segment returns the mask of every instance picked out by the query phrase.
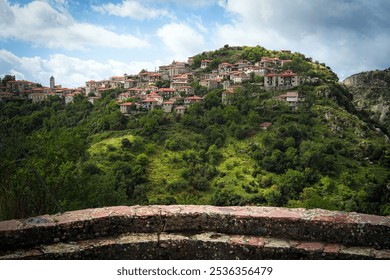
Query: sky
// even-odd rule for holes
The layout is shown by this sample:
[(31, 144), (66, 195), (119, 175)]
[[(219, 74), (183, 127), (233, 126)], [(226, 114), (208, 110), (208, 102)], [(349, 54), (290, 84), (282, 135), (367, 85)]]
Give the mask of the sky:
[(17, 79), (24, 79), (48, 86), (50, 76), (54, 76), (57, 84), (67, 87), (85, 86), (87, 80), (101, 80), (125, 74), (137, 74), (143, 69), (152, 71), (173, 61), (186, 61), (189, 57), (205, 51), (216, 50), (227, 44), (231, 46), (254, 46), (259, 45), (272, 50), (289, 50), (302, 53), (331, 67), (337, 74), (341, 80), (353, 74), (370, 70), (390, 68), (390, 0), (166, 0), (34, 0), (0, 0), (0, 77), (9, 74), (15, 75)]

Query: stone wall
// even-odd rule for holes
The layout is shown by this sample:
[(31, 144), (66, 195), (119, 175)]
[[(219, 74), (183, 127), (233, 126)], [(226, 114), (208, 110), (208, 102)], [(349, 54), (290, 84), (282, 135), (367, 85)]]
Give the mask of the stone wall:
[(390, 259), (390, 218), (363, 214), (328, 211), (319, 209), (308, 210), (267, 207), (224, 207), (202, 206), (151, 206), (113, 207), (81, 210), (52, 215), (47, 215), (21, 220), (0, 221), (0, 259)]

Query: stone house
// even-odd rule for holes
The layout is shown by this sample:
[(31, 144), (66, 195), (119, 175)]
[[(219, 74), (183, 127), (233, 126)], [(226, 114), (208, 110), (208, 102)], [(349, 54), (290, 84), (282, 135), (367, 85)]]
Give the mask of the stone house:
[(185, 86), (189, 86), (190, 85), (186, 82), (182, 82), (176, 81), (175, 82), (171, 82), (170, 87), (175, 90), (177, 91), (180, 88)]
[(274, 73), (266, 74), (265, 76), (264, 85), (266, 89), (275, 88), (275, 87), (284, 88), (290, 88), (294, 87), (299, 86), (300, 82), (300, 79), (298, 74), (294, 73), (290, 70), (278, 74)]
[(150, 74), (149, 77), (148, 82), (149, 80), (149, 84), (155, 84), (157, 82), (162, 80), (161, 75), (162, 74), (154, 73), (152, 74)]
[(185, 112), (186, 108), (185, 106), (179, 106), (175, 108), (176, 113), (177, 117), (178, 115), (183, 116)]
[(171, 88), (161, 88), (157, 90), (157, 93), (165, 99), (169, 99), (177, 94), (175, 89)]
[(202, 60), (201, 63), (201, 69), (204, 69), (208, 67), (212, 61), (213, 60)]
[(181, 86), (183, 87), (178, 87), (177, 90), (177, 92), (182, 93), (180, 92), (184, 93), (185, 96), (193, 95), (194, 93), (194, 88), (190, 86)]
[(238, 71), (232, 71), (230, 75), (230, 80), (234, 82), (234, 84), (241, 84), (241, 83), (250, 79), (250, 76), (245, 73), (246, 72)]
[(169, 77), (173, 77), (177, 75), (186, 73), (190, 72), (189, 66), (187, 63), (183, 62), (176, 62), (174, 61), (169, 67), (168, 71), (168, 75)]
[(95, 104), (96, 100), (101, 99), (99, 97), (93, 96), (92, 97), (88, 97), (88, 101), (93, 105)]
[(237, 61), (234, 65), (236, 69), (237, 68), (239, 70), (245, 70), (244, 68), (248, 67), (248, 66), (252, 65), (252, 63), (246, 60), (241, 60)]
[(131, 96), (138, 95), (142, 93), (143, 89), (139, 88), (131, 88), (127, 90), (129, 91), (127, 92), (129, 92)]
[(278, 83), (280, 86), (289, 87), (294, 87), (299, 85), (299, 78), (298, 74), (293, 73), (291, 70), (288, 70), (278, 75), (278, 79), (279, 79)]
[(96, 91), (97, 85), (96, 81), (92, 80), (86, 82), (85, 91), (86, 91), (86, 95), (89, 95), (91, 93), (95, 93)]
[(121, 113), (126, 114), (130, 114), (131, 112), (131, 108), (133, 104), (132, 102), (128, 102), (120, 104), (120, 109)]
[(177, 75), (176, 76), (172, 78), (172, 82), (184, 82), (189, 83), (193, 81), (194, 77), (193, 73), (189, 72), (188, 73)]
[(141, 107), (147, 110), (152, 110), (157, 106), (158, 102), (156, 99), (152, 98), (147, 98), (141, 101)]
[(278, 58), (263, 57), (261, 60), (261, 61), (255, 63), (255, 66), (257, 66), (265, 68), (273, 68), (277, 66), (281, 65), (281, 60)]
[(247, 75), (250, 75), (250, 73), (254, 73), (256, 77), (257, 76), (264, 76), (272, 71), (271, 69), (257, 66), (253, 66), (244, 71)]
[(16, 94), (15, 93), (7, 92), (0, 92), (0, 102), (6, 101), (7, 100), (11, 100), (15, 98), (16, 98)]
[(136, 81), (132, 79), (126, 79), (124, 82), (124, 88), (126, 89), (134, 87), (136, 85)]
[(163, 103), (163, 97), (156, 92), (153, 92), (151, 93), (147, 95), (146, 94), (146, 98), (152, 98), (156, 100), (157, 101), (157, 105), (162, 105)]
[(305, 101), (303, 100), (305, 99), (300, 97), (298, 92), (287, 92), (287, 93), (277, 96), (276, 99), (287, 102), (294, 111), (298, 106), (300, 102)]
[(210, 90), (214, 89), (218, 87), (218, 83), (216, 79), (205, 79), (203, 80), (202, 80), (198, 83), (202, 86), (205, 87), (209, 90)]
[(185, 105), (189, 105), (193, 103), (198, 103), (202, 101), (203, 99), (203, 98), (198, 96), (194, 95), (195, 96), (187, 97), (184, 99), (184, 103)]
[(184, 98), (180, 96), (177, 95), (175, 96), (169, 99), (171, 100), (168, 100), (175, 103), (175, 104), (179, 103), (180, 104), (184, 104)]
[(149, 86), (149, 82), (145, 81), (138, 81), (136, 85), (136, 88), (141, 88), (143, 89)]
[(119, 94), (117, 99), (120, 101), (124, 101), (130, 98), (132, 97), (130, 96), (132, 96), (130, 92), (124, 92)]
[(234, 69), (234, 65), (233, 65), (229, 63), (226, 62), (219, 64), (218, 69), (218, 73), (221, 74), (230, 74)]
[(44, 101), (50, 94), (49, 94), (42, 92), (34, 92), (29, 94), (28, 98), (32, 100), (33, 103), (38, 102)]
[(226, 91), (222, 92), (222, 104), (227, 105), (231, 105), (232, 103), (232, 99), (235, 94), (235, 92), (233, 91)]
[(165, 101), (167, 102), (164, 102), (162, 106), (162, 110), (166, 113), (171, 113), (172, 111), (174, 102), (170, 101)]
[(25, 90), (30, 90), (33, 88), (38, 86), (38, 84), (24, 80), (14, 80), (16, 81), (11, 80), (9, 81), (7, 81), (5, 90), (3, 91), (12, 92), (21, 92)]
[(66, 105), (73, 102), (74, 100), (75, 94), (65, 94), (65, 103)]

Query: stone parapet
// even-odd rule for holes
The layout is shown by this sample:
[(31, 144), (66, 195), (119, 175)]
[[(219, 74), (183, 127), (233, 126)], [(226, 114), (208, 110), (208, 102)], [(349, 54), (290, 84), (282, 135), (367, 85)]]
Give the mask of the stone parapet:
[(359, 259), (390, 259), (390, 218), (356, 213), (349, 213), (314, 209), (310, 210), (269, 207), (228, 207), (171, 205), (173, 206), (123, 206), (81, 210), (52, 215), (45, 215), (24, 220), (13, 220), (0, 222), (0, 259), (36, 258), (47, 259), (90, 258), (113, 259), (144, 258), (133, 252), (149, 252), (141, 255), (148, 259), (161, 258), (177, 259), (194, 258), (258, 258), (295, 259), (299, 258), (320, 259), (324, 258)]

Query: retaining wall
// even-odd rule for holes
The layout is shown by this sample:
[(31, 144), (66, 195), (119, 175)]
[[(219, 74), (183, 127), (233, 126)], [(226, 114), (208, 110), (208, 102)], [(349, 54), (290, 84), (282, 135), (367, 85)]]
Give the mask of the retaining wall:
[(348, 213), (315, 209), (311, 210), (268, 207), (234, 207), (188, 206), (124, 206), (82, 210), (53, 215), (45, 215), (22, 220), (0, 221), (0, 259), (390, 259), (390, 218), (356, 213)]

